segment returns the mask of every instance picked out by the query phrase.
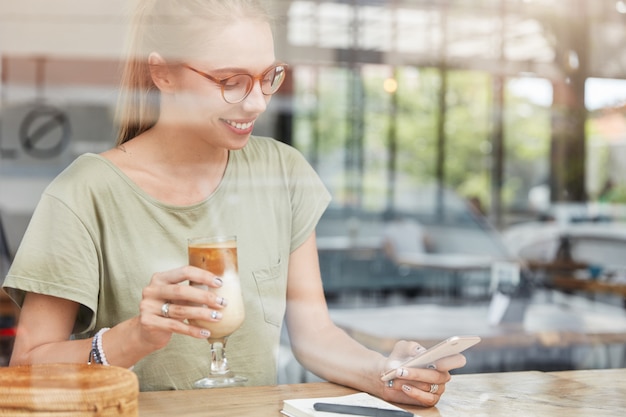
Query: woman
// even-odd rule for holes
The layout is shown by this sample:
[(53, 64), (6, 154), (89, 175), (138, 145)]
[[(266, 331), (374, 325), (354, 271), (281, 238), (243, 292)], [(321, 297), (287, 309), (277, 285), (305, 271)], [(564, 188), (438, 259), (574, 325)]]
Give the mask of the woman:
[[(246, 374), (251, 385), (276, 383), (276, 355), (283, 315), (297, 360), (322, 378), (357, 388), (395, 402), (435, 405), (450, 377), (448, 370), (465, 364), (462, 354), (439, 362), (437, 370), (401, 369), (393, 383), (382, 383), (380, 373), (418, 351), (418, 343), (400, 342), (389, 359), (360, 345), (331, 323), (324, 298), (318, 263), (314, 228), (331, 198), (314, 171), (294, 149), (268, 138), (250, 137), (255, 123), (282, 82), (286, 68), (276, 60), (269, 18), (254, 0), (139, 1), (125, 77), (119, 146), (99, 155), (83, 155), (54, 180), (42, 196), (4, 285), (22, 308), (11, 365), (46, 362), (86, 362), (95, 343), (104, 354), (95, 360), (136, 370), (142, 390), (187, 389), (209, 369), (208, 331), (189, 324), (186, 319), (220, 320), (224, 301), (210, 292), (184, 284), (188, 281), (218, 288), (221, 279), (187, 264), (186, 239), (193, 236), (226, 234), (238, 236), (239, 269), (246, 307), (246, 323), (229, 338), (229, 363), (237, 373)], [(169, 311), (162, 308), (169, 301)]]

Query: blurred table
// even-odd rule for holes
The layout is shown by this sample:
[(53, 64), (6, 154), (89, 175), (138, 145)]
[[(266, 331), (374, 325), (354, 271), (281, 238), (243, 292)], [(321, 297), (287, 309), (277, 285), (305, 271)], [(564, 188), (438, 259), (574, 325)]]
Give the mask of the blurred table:
[(370, 279), (372, 266), (381, 259), (381, 240), (377, 237), (369, 237), (361, 236), (357, 237), (341, 236), (322, 236), (317, 238), (317, 244), (320, 266), (325, 290), (327, 294), (357, 289), (364, 290), (372, 289), (378, 282)]
[(578, 291), (592, 294), (599, 293), (605, 293), (617, 296), (622, 297), (622, 304), (625, 309), (626, 307), (626, 283), (622, 282), (616, 282), (588, 279), (580, 279), (569, 276), (553, 276), (549, 282), (552, 287), (562, 290), (571, 291)]
[[(614, 370), (578, 371), (548, 373), (532, 372), (456, 375), (446, 387), (446, 392), (436, 407), (428, 408), (400, 406), (422, 417), (501, 416), (513, 417), (518, 416), (622, 416), (626, 407), (626, 400), (623, 393), (626, 389), (626, 369)], [(139, 417), (169, 417), (177, 415), (188, 417), (210, 416), (215, 417), (281, 417), (282, 401), (286, 399), (340, 396), (358, 392), (348, 388), (325, 382), (318, 383), (180, 391), (145, 392), (139, 394)]]
[[(417, 271), (429, 276), (436, 274), (439, 291), (451, 296), (461, 295), (463, 274), (479, 272), (488, 277), (493, 264), (497, 259), (493, 257), (472, 254), (450, 253), (399, 253), (389, 258), (384, 252), (381, 238), (377, 236), (360, 236), (352, 238), (348, 236), (322, 236), (317, 238), (317, 244), (325, 290), (329, 293), (351, 290), (382, 290), (403, 288), (420, 289), (429, 285), (430, 281), (414, 277), (406, 278), (411, 274)], [(486, 280), (485, 289), (489, 286)]]
[(414, 253), (408, 254), (398, 254), (396, 260), (398, 264), (404, 265), (415, 268), (420, 268), (435, 269), (454, 272), (462, 272), (476, 270), (490, 270), (493, 264), (497, 259), (487, 256), (467, 254), (441, 253)]
[(583, 262), (571, 261), (564, 261), (560, 260), (548, 261), (528, 260), (524, 262), (528, 268), (533, 271), (542, 271), (547, 273), (562, 272), (573, 272), (577, 270), (583, 270), (589, 268), (589, 264)]
[[(583, 299), (572, 297), (569, 303), (543, 302), (532, 302), (527, 305), (522, 320), (493, 326), (488, 323), (489, 306), (485, 304), (457, 305), (423, 304), (389, 307), (342, 309), (331, 309), (332, 320), (354, 338), (369, 348), (387, 354), (398, 340), (415, 340), (427, 347), (453, 335), (474, 334), (481, 336), (482, 342), (467, 351), (469, 369), (483, 371), (481, 363), (488, 365), (496, 360), (496, 356), (502, 357), (491, 369), (501, 370), (509, 364), (516, 364), (510, 369), (521, 370), (526, 357), (528, 363), (543, 360), (550, 351), (557, 352), (554, 361), (563, 361), (567, 359), (561, 353), (575, 347), (598, 349), (617, 345), (622, 351), (626, 340), (626, 312), (621, 307), (595, 304)], [(625, 356), (621, 351), (604, 361), (613, 361), (612, 366), (623, 366)], [(561, 367), (549, 369), (566, 369)]]
[[(500, 260), (491, 256), (457, 253), (404, 253), (396, 254), (396, 263), (416, 268), (438, 269), (448, 271), (465, 271), (490, 269), (494, 261)], [(347, 236), (323, 236), (317, 238), (317, 247), (320, 254), (332, 253), (342, 257), (348, 254), (362, 258), (372, 258), (382, 251), (382, 242), (381, 238), (376, 236), (351, 238)]]
[(335, 255), (339, 257), (343, 257), (348, 256), (363, 259), (372, 259), (380, 253), (382, 246), (380, 237), (356, 237), (352, 238), (348, 236), (323, 236), (316, 239), (318, 251), (321, 255)]

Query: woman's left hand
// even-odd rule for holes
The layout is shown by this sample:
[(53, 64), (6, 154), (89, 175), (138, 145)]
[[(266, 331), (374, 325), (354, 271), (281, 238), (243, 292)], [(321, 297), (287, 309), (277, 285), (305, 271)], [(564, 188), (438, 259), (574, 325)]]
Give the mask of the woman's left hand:
[(447, 382), (451, 379), (450, 370), (463, 367), (467, 361), (462, 354), (457, 354), (438, 360), (431, 368), (419, 368), (397, 367), (403, 362), (426, 349), (415, 342), (400, 341), (396, 343), (392, 352), (385, 362), (384, 371), (397, 368), (395, 377), (388, 382), (380, 381), (382, 388), (382, 398), (392, 402), (412, 404), (428, 407), (436, 405), (445, 391)]

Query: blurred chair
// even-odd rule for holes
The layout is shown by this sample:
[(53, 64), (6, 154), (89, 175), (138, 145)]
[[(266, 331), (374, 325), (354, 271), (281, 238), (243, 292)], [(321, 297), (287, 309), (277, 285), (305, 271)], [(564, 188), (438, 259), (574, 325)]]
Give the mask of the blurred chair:
[(427, 235), (422, 225), (415, 220), (408, 217), (402, 216), (397, 214), (392, 211), (387, 211), (383, 216), (385, 224), (383, 232), (383, 250), (386, 256), (393, 262), (399, 266), (404, 262), (400, 261), (407, 256), (413, 256), (417, 254), (423, 254), (430, 251), (430, 243)]
[(3, 224), (2, 216), (2, 212), (0, 210), (0, 284), (2, 283), (7, 272), (12, 259), (10, 252), (8, 241), (5, 230)]
[[(17, 308), (4, 292), (0, 288), (0, 366), (4, 366), (8, 365), (10, 355), (11, 355), (15, 334), (15, 325), (17, 313)], [(1, 212), (0, 213), (0, 285), (1, 285), (8, 271), (12, 259), (8, 244), (8, 240), (3, 226)]]
[(492, 266), (496, 258), (490, 255), (481, 255), (469, 253), (447, 252), (439, 252), (431, 236), (425, 227), (410, 216), (403, 216), (389, 211), (384, 214), (385, 227), (383, 234), (383, 251), (386, 257), (396, 268), (400, 276), (412, 281), (415, 289), (424, 290), (453, 297), (459, 297), (464, 295), (464, 289), (469, 288), (468, 282), (475, 276), (481, 277), (478, 296), (482, 297), (488, 295), (488, 283)]
[(9, 252), (8, 241), (4, 228), (1, 212), (0, 213), (0, 253), (1, 255), (9, 257)]

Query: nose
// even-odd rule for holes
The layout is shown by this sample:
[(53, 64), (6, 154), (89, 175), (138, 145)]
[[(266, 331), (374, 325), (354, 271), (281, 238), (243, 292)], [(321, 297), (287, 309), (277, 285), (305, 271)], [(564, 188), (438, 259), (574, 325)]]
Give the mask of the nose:
[(271, 96), (264, 95), (261, 89), (260, 83), (257, 81), (255, 81), (252, 89), (247, 97), (243, 101), (243, 106), (246, 111), (259, 114), (265, 111), (270, 100)]

